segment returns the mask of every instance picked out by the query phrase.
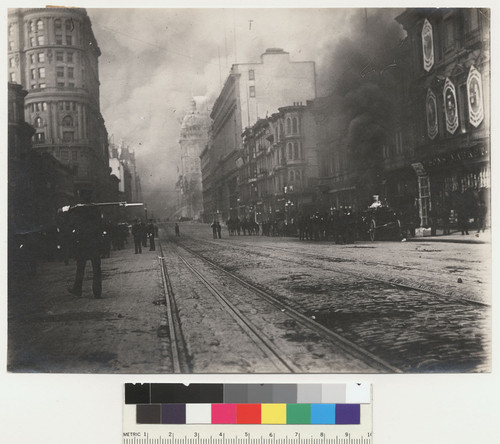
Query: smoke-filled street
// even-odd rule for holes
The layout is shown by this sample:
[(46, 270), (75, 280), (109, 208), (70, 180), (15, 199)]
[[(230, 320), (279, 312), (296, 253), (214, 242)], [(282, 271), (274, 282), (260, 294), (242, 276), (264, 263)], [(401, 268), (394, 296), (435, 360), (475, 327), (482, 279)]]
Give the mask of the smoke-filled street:
[(111, 252), (111, 257), (103, 260), (103, 299), (93, 299), (90, 269), (80, 299), (67, 292), (74, 275), (74, 263), (53, 262), (41, 263), (35, 276), (15, 281), (9, 308), (9, 362), (11, 371), (158, 373), (182, 371), (198, 373), (265, 372), (376, 372), (483, 371), (488, 369), (490, 310), (487, 256), (489, 251), (488, 234), (469, 238), (453, 235), (444, 242), (423, 238), (405, 242), (358, 242), (339, 246), (332, 242), (299, 241), (297, 237), (230, 236), (224, 228), (222, 239), (213, 239), (209, 224), (180, 223), (180, 236), (175, 236), (173, 226), (165, 224), (160, 230), (156, 252), (144, 247), (142, 254), (135, 254), (130, 243), (123, 250)]

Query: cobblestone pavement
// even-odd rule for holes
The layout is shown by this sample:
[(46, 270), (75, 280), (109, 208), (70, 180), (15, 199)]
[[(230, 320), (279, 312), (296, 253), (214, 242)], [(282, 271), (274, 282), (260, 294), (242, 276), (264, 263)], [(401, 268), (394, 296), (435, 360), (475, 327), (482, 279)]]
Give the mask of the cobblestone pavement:
[[(489, 305), (490, 247), (487, 243), (470, 244), (418, 242), (367, 242), (341, 246), (325, 242), (300, 242), (297, 238), (228, 237), (226, 231), (222, 240), (213, 240), (209, 226), (198, 224), (181, 224), (181, 242), (285, 302), (289, 305), (406, 372), (456, 372), (487, 371), (490, 367), (491, 318)], [(9, 282), (8, 321), (8, 369), (17, 372), (141, 373), (163, 373), (171, 371), (168, 337), (163, 334), (165, 311), (158, 259), (159, 252), (144, 251), (142, 255), (134, 255), (131, 246), (124, 250), (113, 252), (110, 259), (103, 259), (103, 300), (92, 299), (91, 271), (87, 269), (83, 298), (75, 298), (67, 292), (75, 273), (74, 263), (67, 266), (59, 262), (41, 263), (36, 276), (16, 276)], [(175, 284), (183, 301), (181, 316), (190, 334), (191, 351), (198, 356), (196, 371), (218, 371), (234, 364), (227, 355), (228, 366), (218, 366), (211, 361), (220, 351), (230, 351), (232, 334), (213, 316), (204, 318), (208, 300), (200, 289), (191, 287), (179, 275)], [(302, 357), (304, 371), (360, 371), (352, 362), (343, 362), (340, 367), (331, 366), (324, 352), (317, 352), (315, 341), (294, 336), (292, 324), (287, 325), (288, 345), (305, 346)], [(262, 364), (246, 365), (243, 354), (231, 371), (258, 371)], [(207, 339), (195, 325), (201, 323), (213, 333), (213, 345), (203, 349)], [(264, 315), (262, 307), (254, 306), (255, 316)], [(214, 274), (214, 283), (222, 276)], [(416, 288), (402, 288), (397, 283)], [(420, 287), (432, 292), (421, 292)], [(172, 234), (171, 226), (165, 232)], [(173, 272), (176, 266), (172, 259)]]
[[(406, 372), (464, 372), (489, 370), (491, 351), (491, 322), (489, 302), (490, 298), (489, 285), (490, 253), (489, 244), (443, 244), (380, 242), (339, 246), (327, 243), (302, 242), (292, 238), (268, 238), (260, 236), (226, 237), (220, 240), (211, 240), (210, 231), (203, 226), (185, 225), (183, 243), (235, 273), (257, 284), (262, 288), (277, 295), (294, 307)], [(390, 283), (407, 285), (415, 288), (404, 288)], [(384, 281), (372, 281), (373, 277)], [(420, 288), (431, 291), (423, 293)]]

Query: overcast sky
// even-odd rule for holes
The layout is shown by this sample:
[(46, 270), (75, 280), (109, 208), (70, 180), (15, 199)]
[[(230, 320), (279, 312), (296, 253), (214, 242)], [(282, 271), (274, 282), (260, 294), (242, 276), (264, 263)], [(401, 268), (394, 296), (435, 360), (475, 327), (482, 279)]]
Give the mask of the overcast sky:
[[(325, 69), (331, 65), (330, 56), (338, 42), (356, 32), (365, 19), (365, 10), (361, 9), (155, 9), (87, 9), (95, 35), (102, 54), (99, 60), (101, 109), (109, 135), (117, 142), (124, 140), (136, 153), (146, 201), (157, 206), (150, 193), (161, 193), (161, 199), (174, 198), (174, 189), (179, 161), (179, 121), (189, 109), (192, 96), (207, 96), (213, 101), (217, 96), (233, 62), (258, 62), (266, 48), (279, 47), (290, 53), (291, 61), (315, 61), (318, 78), (318, 95), (326, 93)], [(387, 10), (387, 17), (394, 18), (398, 11)]]

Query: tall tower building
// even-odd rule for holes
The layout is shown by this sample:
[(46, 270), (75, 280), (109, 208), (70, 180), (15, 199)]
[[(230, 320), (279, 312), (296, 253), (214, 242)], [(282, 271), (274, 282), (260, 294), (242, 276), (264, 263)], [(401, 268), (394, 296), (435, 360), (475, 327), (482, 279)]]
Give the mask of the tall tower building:
[(203, 211), (202, 178), (200, 159), (200, 154), (207, 144), (209, 139), (209, 134), (211, 121), (205, 104), (201, 103), (198, 111), (196, 102), (193, 98), (191, 111), (184, 116), (181, 126), (180, 139), (179, 141), (181, 153), (181, 177), (179, 183), (182, 210), (181, 216), (198, 219)]
[(80, 8), (35, 8), (31, 9), (10, 9), (8, 17), (8, 49), (9, 81), (20, 84), (28, 93), (25, 100), (25, 114), (27, 122), (37, 129), (33, 139), (33, 149), (39, 152), (47, 152), (73, 170), (75, 191), (82, 187), (94, 189), (94, 201), (103, 200), (108, 197), (110, 180), (107, 130), (100, 112), (98, 58), (101, 54), (93, 33), (90, 20), (85, 10)]

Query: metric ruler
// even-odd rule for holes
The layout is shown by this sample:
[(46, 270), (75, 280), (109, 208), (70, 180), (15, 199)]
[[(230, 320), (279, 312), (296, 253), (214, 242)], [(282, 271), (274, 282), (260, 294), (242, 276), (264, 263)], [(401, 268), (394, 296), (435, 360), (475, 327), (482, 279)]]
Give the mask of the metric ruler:
[(360, 424), (350, 425), (335, 424), (331, 425), (294, 425), (290, 424), (282, 425), (227, 425), (213, 424), (201, 425), (135, 424), (135, 411), (132, 406), (125, 406), (124, 413), (123, 444), (372, 444), (372, 404), (362, 404), (360, 413), (361, 419)]

